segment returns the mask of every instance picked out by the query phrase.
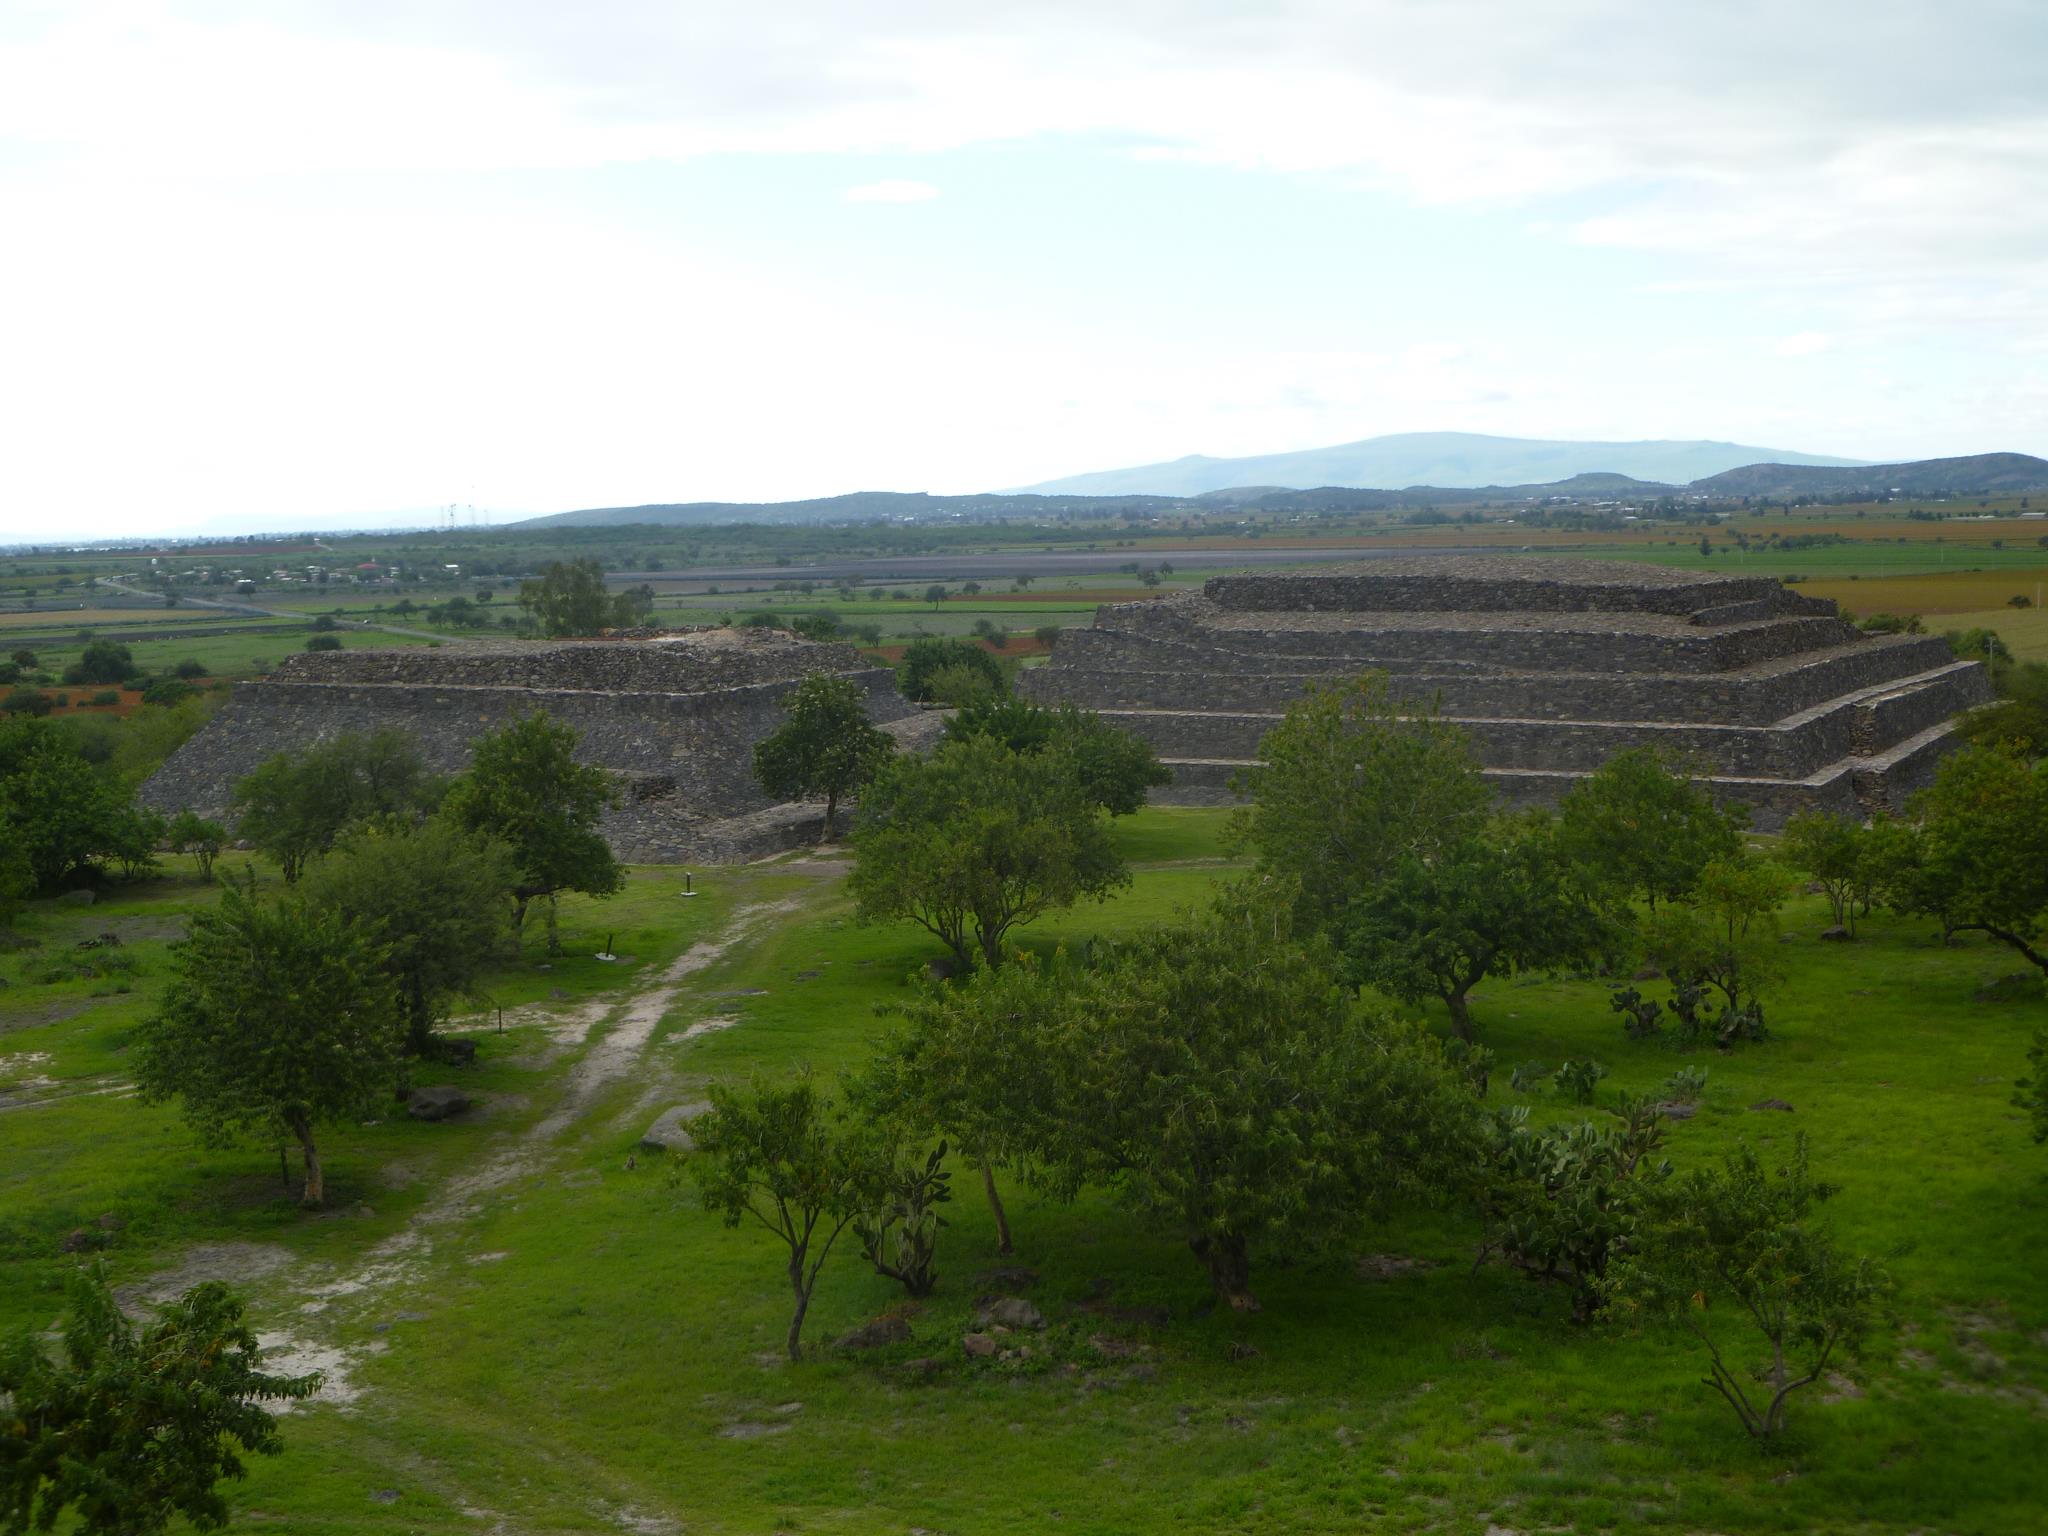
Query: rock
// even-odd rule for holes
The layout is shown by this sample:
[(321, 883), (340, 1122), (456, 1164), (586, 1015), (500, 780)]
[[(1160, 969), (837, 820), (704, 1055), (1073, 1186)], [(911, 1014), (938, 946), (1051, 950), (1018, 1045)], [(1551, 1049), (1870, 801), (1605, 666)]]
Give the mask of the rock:
[(1699, 1106), (1692, 1102), (1669, 1101), (1658, 1105), (1659, 1111), (1665, 1118), (1678, 1121), (1689, 1120), (1697, 1114)]
[(474, 1039), (435, 1037), (432, 1046), (432, 1057), (446, 1064), (459, 1067), (474, 1067), (477, 1057), (477, 1043)]
[(1660, 967), (1653, 965), (1646, 965), (1633, 972), (1630, 979), (1634, 981), (1648, 981), (1660, 979), (1663, 974)]
[(708, 1112), (711, 1107), (707, 1102), (697, 1101), (673, 1107), (663, 1112), (642, 1137), (640, 1145), (646, 1148), (684, 1154), (694, 1149), (694, 1141), (687, 1127), (690, 1122)]
[(1389, 1252), (1360, 1255), (1356, 1265), (1359, 1278), (1384, 1280), (1425, 1272), (1440, 1266), (1434, 1261)]
[(89, 907), (96, 903), (96, 894), (88, 888), (66, 892), (56, 898), (56, 905), (71, 907)]
[(1087, 1342), (1096, 1353), (1110, 1359), (1123, 1359), (1133, 1357), (1141, 1351), (1142, 1346), (1133, 1341), (1104, 1334), (1093, 1334)]
[(980, 1320), (985, 1324), (995, 1324), (1013, 1328), (1043, 1329), (1048, 1325), (1040, 1309), (1030, 1302), (1021, 1298), (1002, 1297), (988, 1303), (981, 1309)]
[(66, 1253), (80, 1253), (94, 1250), (101, 1246), (103, 1240), (101, 1234), (91, 1229), (81, 1227), (72, 1230), (61, 1240), (60, 1249)]
[(1787, 1102), (1777, 1098), (1768, 1098), (1750, 1106), (1751, 1111), (1755, 1112), (1768, 1111), (1793, 1112), (1793, 1106)]
[(938, 1374), (943, 1367), (943, 1362), (936, 1357), (916, 1357), (901, 1364), (900, 1370), (907, 1376), (920, 1379), (928, 1379)]
[(119, 1231), (125, 1227), (126, 1223), (125, 1219), (116, 1213), (109, 1212), (103, 1214), (97, 1218), (95, 1223), (101, 1230), (109, 1232)]
[(1036, 1284), (1040, 1278), (1035, 1270), (1021, 1266), (1001, 1266), (979, 1272), (974, 1278), (977, 1285), (996, 1287), (1009, 1291), (1027, 1289)]
[(1000, 1347), (996, 1339), (985, 1333), (968, 1333), (963, 1336), (961, 1341), (963, 1349), (968, 1356), (976, 1358), (986, 1358), (996, 1356)]
[(911, 1328), (902, 1316), (888, 1315), (877, 1318), (837, 1339), (834, 1347), (841, 1350), (865, 1350), (905, 1341), (911, 1337)]
[(1829, 927), (1821, 932), (1819, 937), (1822, 941), (1833, 942), (1847, 942), (1853, 937), (1846, 927), (1837, 925)]
[(461, 1114), (470, 1108), (471, 1102), (467, 1094), (460, 1088), (453, 1085), (435, 1085), (414, 1089), (406, 1099), (407, 1112), (411, 1118), (426, 1122), (437, 1122)]
[(1229, 1358), (1235, 1361), (1245, 1361), (1263, 1358), (1263, 1352), (1254, 1345), (1238, 1339), (1230, 1344), (1227, 1351)]
[(378, 1489), (372, 1491), (369, 1495), (371, 1502), (382, 1505), (388, 1505), (398, 1502), (400, 1495), (399, 1491), (394, 1489)]

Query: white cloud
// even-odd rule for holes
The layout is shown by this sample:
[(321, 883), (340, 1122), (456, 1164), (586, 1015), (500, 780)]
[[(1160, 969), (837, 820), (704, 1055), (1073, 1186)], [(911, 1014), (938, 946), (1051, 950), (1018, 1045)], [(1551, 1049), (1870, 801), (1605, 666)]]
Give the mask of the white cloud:
[(1787, 358), (1796, 358), (1812, 356), (1828, 350), (1833, 346), (1833, 338), (1824, 333), (1813, 331), (1803, 331), (1783, 337), (1775, 344), (1774, 351), (1777, 356)]
[(849, 203), (907, 204), (931, 201), (941, 196), (939, 188), (927, 182), (915, 180), (885, 180), (850, 187), (842, 195), (842, 200)]

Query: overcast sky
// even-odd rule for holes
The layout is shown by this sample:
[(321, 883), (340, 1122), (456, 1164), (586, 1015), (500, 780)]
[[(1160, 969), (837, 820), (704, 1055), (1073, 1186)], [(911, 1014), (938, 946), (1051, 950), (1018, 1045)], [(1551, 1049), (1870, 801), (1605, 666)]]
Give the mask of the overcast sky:
[(456, 502), (499, 513), (675, 499), (775, 499), (859, 489), (979, 490), (1182, 454), (1275, 452), (1412, 429), (1591, 438), (1710, 437), (1871, 459), (2048, 447), (2048, 7), (2035, 0), (1646, 4), (1639, 0), (1322, 0), (1266, 5), (1170, 0), (670, 0), (265, 0), (259, 4), (5, 0), (0, 35), (0, 539), (282, 525)]

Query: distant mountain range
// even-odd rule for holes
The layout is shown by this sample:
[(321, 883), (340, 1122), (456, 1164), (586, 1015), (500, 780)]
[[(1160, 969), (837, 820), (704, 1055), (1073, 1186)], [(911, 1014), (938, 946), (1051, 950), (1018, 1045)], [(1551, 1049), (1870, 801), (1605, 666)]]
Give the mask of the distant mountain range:
[(1862, 461), (1713, 441), (1661, 441), (1618, 442), (1535, 440), (1451, 432), (1393, 434), (1330, 447), (1237, 459), (1194, 455), (1165, 463), (1075, 475), (1021, 488), (1037, 494), (1190, 496), (1237, 487), (1305, 488), (1331, 486), (1390, 489), (1424, 485), (1451, 489), (1550, 483), (1587, 473), (1609, 473), (1655, 483), (1683, 485), (1744, 466), (1766, 463), (1798, 466), (1855, 467)]
[[(949, 496), (920, 493), (867, 492), (781, 503), (696, 502), (585, 509), (532, 518), (509, 526), (707, 525), (738, 522), (789, 523), (952, 517), (996, 518), (1156, 512), (1192, 506), (1302, 512), (1386, 509), (1566, 498), (1583, 501), (1646, 501), (1678, 494), (1722, 500), (1873, 497), (1891, 494), (1928, 497), (2048, 492), (2048, 459), (2013, 453), (1996, 453), (1879, 465), (1752, 462), (1686, 481), (1647, 479), (1609, 470), (1583, 471), (1548, 480), (1472, 484), (1412, 483), (1394, 488), (1327, 483), (1297, 488), (1267, 478), (1191, 493), (1099, 494), (1016, 492)], [(1650, 444), (1623, 447), (1720, 448), (1710, 444)], [(1208, 460), (1215, 465), (1272, 461)]]

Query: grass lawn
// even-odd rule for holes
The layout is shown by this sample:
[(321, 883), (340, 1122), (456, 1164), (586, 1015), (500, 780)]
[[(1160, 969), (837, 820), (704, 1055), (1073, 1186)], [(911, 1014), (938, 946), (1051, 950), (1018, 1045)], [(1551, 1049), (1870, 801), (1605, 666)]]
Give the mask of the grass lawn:
[[(854, 1065), (936, 946), (917, 928), (857, 926), (831, 860), (800, 859), (701, 874), (691, 902), (671, 870), (640, 870), (619, 899), (563, 904), (564, 957), (549, 963), (537, 943), (495, 985), (507, 1028), (484, 1023), (472, 1116), (434, 1126), (398, 1120), (329, 1132), (333, 1210), (307, 1217), (281, 1196), (270, 1148), (196, 1151), (170, 1112), (83, 1090), (119, 1082), (122, 1042), (162, 977), (164, 944), (207, 889), (174, 877), (85, 910), (38, 905), (21, 927), (39, 946), (0, 960), (0, 1098), (74, 1096), (0, 1112), (0, 1322), (46, 1324), (58, 1309), (64, 1235), (114, 1215), (104, 1262), (122, 1283), (213, 1252), (243, 1266), (259, 1325), (331, 1351), (351, 1398), (294, 1414), (284, 1457), (261, 1460), (235, 1498), (246, 1524), (300, 1532), (1231, 1531), (2037, 1531), (2048, 1495), (2048, 1279), (2037, 1258), (2048, 1207), (2048, 1161), (2008, 1099), (2046, 1005), (2002, 948), (1939, 945), (1921, 925), (1874, 919), (1854, 945), (1822, 944), (1823, 902), (1802, 897), (1787, 921), (1787, 982), (1769, 1007), (1775, 1039), (1726, 1058), (1628, 1041), (1596, 982), (1492, 983), (1474, 996), (1502, 1103), (1513, 1064), (1591, 1055), (1611, 1068), (1602, 1096), (1650, 1089), (1687, 1061), (1711, 1073), (1698, 1118), (1673, 1125), (1666, 1152), (1681, 1166), (1806, 1132), (1847, 1240), (1894, 1254), (1901, 1308), (1865, 1360), (1796, 1400), (1787, 1441), (1753, 1449), (1677, 1335), (1571, 1325), (1566, 1299), (1498, 1268), (1471, 1269), (1475, 1224), (1458, 1209), (1398, 1216), (1363, 1245), (1380, 1263), (1259, 1264), (1260, 1315), (1216, 1311), (1204, 1275), (1172, 1233), (1134, 1225), (1097, 1194), (1066, 1207), (1008, 1188), (1018, 1254), (1001, 1262), (975, 1180), (960, 1168), (934, 1297), (915, 1310), (846, 1249), (829, 1266), (807, 1330), (816, 1357), (793, 1368), (778, 1353), (789, 1304), (773, 1239), (721, 1226), (671, 1183), (672, 1159), (635, 1146), (652, 1117), (712, 1078)], [(1118, 826), (1138, 874), (1127, 892), (1026, 930), (1034, 946), (1068, 942), (1169, 916), (1231, 870), (1220, 811), (1146, 811)], [(630, 1068), (586, 1093), (594, 1053), (630, 1012), (574, 1043), (578, 1011), (649, 989), (677, 955), (741, 922), (745, 934), (678, 987)], [(1019, 1362), (969, 1361), (957, 1343), (998, 1262), (1030, 1265), (1049, 1325)], [(83, 936), (113, 929), (138, 968), (122, 976), (47, 980)], [(826, 1348), (835, 1336), (892, 1308), (910, 1315), (912, 1341), (856, 1356)], [(1531, 1101), (1539, 1118), (1571, 1113), (1546, 1094)], [(620, 963), (590, 959), (609, 933)]]

